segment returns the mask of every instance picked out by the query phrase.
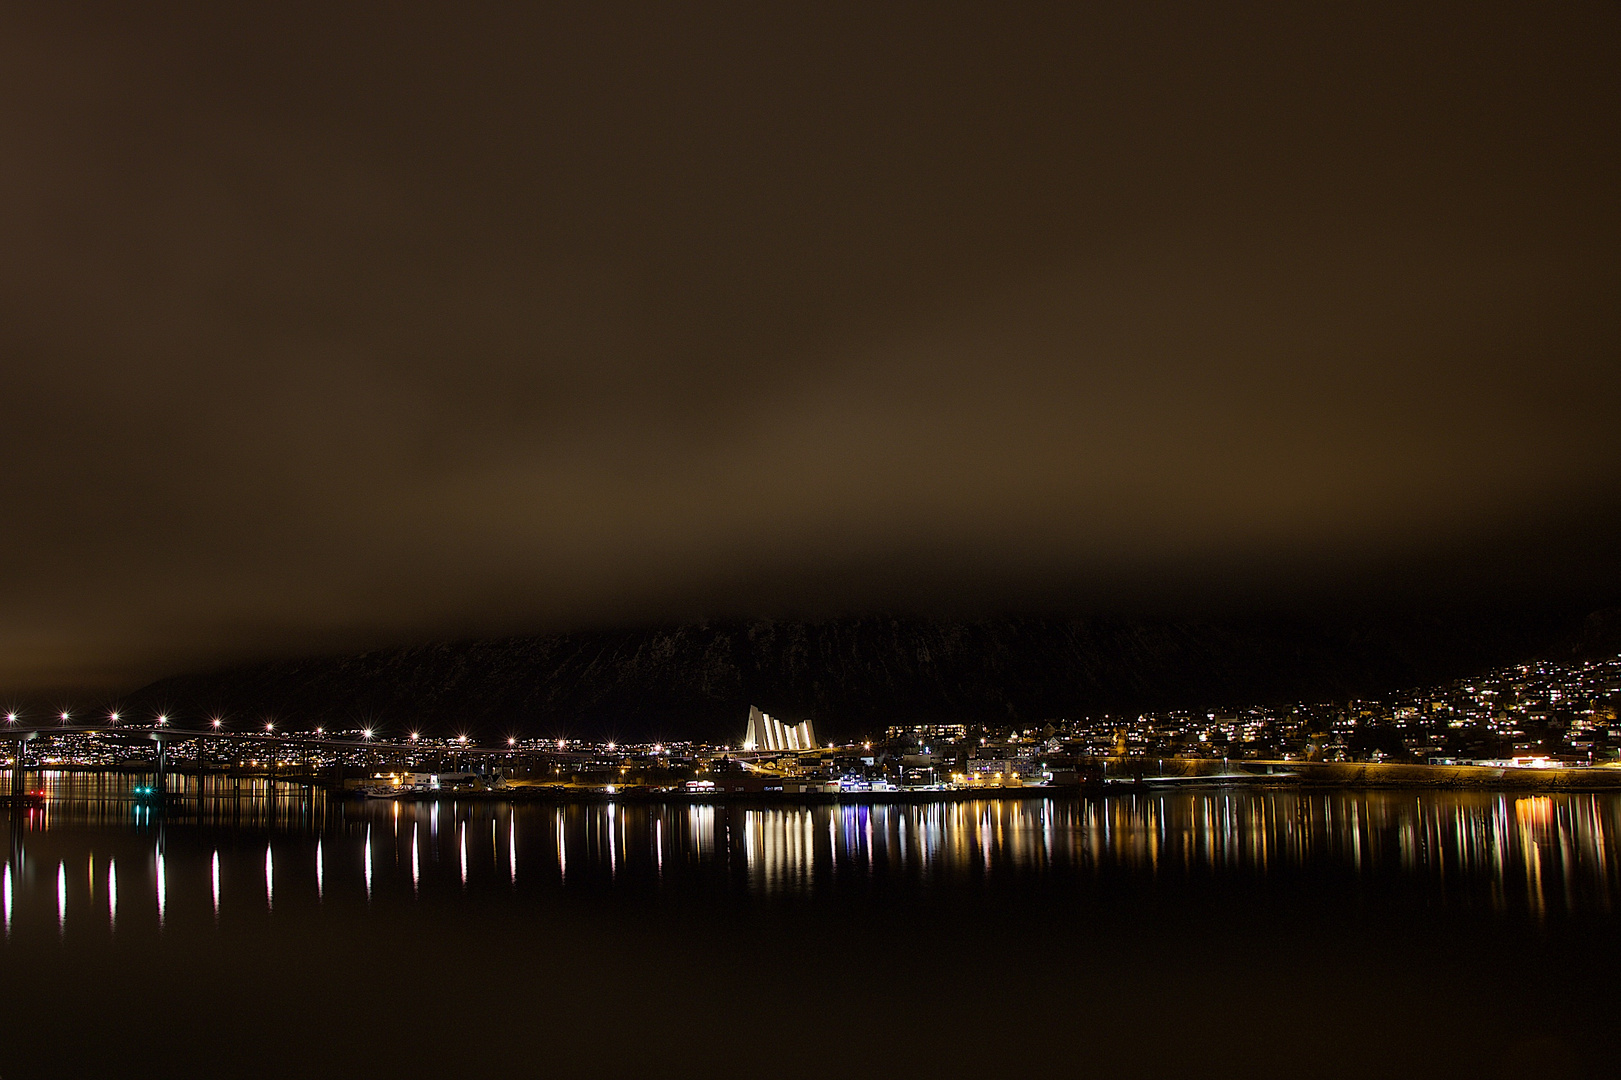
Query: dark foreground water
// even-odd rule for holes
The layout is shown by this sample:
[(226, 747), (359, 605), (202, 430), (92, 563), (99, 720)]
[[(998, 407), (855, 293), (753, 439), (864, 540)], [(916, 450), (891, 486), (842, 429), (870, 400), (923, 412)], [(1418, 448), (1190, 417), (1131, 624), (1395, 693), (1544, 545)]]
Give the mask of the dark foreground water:
[(2, 882), (5, 938), (0, 948), (0, 1077), (139, 1076), (1165, 1076), (1615, 1076), (1621, 949), (1613, 906), (1621, 896), (1621, 800), (1615, 797), (1208, 790), (1149, 795), (924, 805), (762, 808), (668, 805), (356, 804), (286, 791), (272, 802), (250, 791), (159, 820), (103, 778), (48, 777), (53, 798), (43, 809), (1, 812), (11, 841)]

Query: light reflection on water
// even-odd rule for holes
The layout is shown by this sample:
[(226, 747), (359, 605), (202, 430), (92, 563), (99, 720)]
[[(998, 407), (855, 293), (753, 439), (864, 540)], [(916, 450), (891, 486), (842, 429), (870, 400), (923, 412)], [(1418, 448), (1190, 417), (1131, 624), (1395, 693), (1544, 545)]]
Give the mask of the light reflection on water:
[(967, 891), (993, 882), (1041, 882), (1078, 890), (1113, 881), (1170, 889), (1184, 882), (1262, 882), (1310, 877), (1358, 894), (1361, 889), (1530, 917), (1609, 911), (1620, 873), (1621, 797), (1600, 794), (1504, 795), (1440, 792), (1307, 792), (1225, 789), (1100, 797), (1063, 797), (910, 804), (767, 806), (652, 803), (545, 805), (490, 802), (345, 802), (297, 789), (204, 803), (155, 815), (94, 777), (56, 777), (45, 807), (5, 812), (12, 840), (0, 885), (6, 937), (33, 924), (70, 936), (80, 921), (122, 934), (119, 913), (160, 930), (168, 919), (208, 915), (216, 924), (249, 906), (279, 919), (287, 908), (349, 902), (396, 904), (451, 895), (554, 889), (681, 890), (717, 888), (758, 898), (812, 896), (834, 889)]

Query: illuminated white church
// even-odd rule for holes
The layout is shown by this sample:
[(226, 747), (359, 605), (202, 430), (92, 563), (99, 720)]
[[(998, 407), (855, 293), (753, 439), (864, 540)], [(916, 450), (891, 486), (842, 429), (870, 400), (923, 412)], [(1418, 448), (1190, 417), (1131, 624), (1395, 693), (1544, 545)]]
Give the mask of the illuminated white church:
[(802, 750), (813, 749), (817, 746), (810, 721), (806, 720), (796, 725), (787, 725), (763, 712), (758, 708), (750, 706), (747, 728), (741, 745), (744, 751), (765, 750)]

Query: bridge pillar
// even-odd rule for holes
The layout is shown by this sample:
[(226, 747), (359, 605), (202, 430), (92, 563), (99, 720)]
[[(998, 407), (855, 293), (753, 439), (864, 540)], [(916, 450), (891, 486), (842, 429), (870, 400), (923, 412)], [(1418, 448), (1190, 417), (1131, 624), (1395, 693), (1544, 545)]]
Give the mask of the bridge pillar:
[(154, 732), (149, 735), (157, 745), (157, 754), (156, 775), (154, 780), (155, 802), (160, 809), (167, 807), (167, 786), (168, 746), (171, 736), (165, 733)]
[(14, 762), (11, 772), (11, 795), (13, 803), (19, 807), (26, 803), (26, 783), (24, 761), (26, 743), (36, 737), (36, 733), (29, 733), (7, 736), (14, 745)]

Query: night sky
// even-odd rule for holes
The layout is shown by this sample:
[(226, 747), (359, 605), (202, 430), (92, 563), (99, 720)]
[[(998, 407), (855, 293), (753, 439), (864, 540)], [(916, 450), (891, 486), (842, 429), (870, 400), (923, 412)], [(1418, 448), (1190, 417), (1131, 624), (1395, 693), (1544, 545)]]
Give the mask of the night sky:
[(634, 5), (176, 4), (10, 5), (0, 12), (0, 508), (0, 689), (113, 688), (216, 663), (462, 635), (586, 629), (660, 620), (901, 611), (1332, 612), (1362, 606), (1515, 610), (1614, 603), (1621, 588), (1621, 6), (1595, 4), (1230, 4)]

